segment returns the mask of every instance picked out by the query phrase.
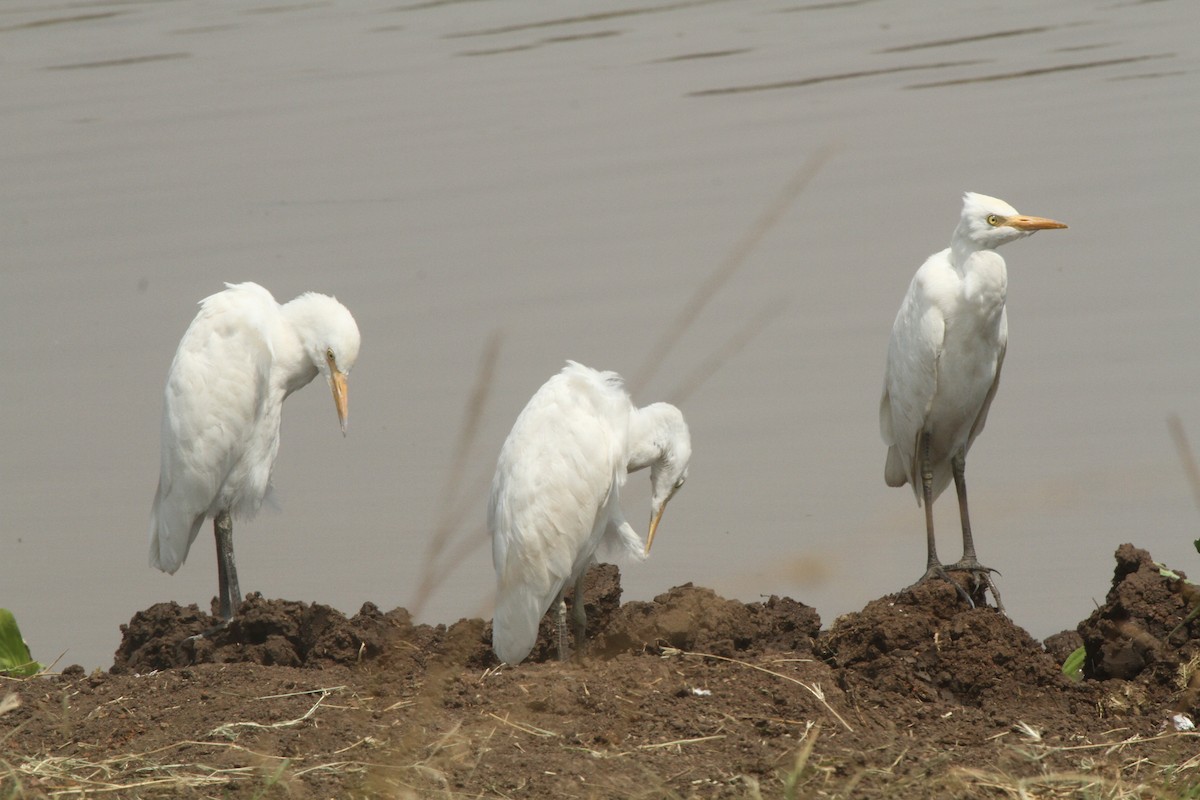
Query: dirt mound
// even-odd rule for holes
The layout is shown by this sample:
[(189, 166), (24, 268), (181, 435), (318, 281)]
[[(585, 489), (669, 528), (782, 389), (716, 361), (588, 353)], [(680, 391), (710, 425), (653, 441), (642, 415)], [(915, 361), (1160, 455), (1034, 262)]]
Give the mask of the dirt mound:
[(121, 626), (122, 640), (114, 656), (113, 673), (142, 673), (207, 663), (252, 663), (257, 665), (318, 668), (335, 664), (354, 665), (389, 654), (388, 660), (417, 659), (423, 667), (425, 658), (455, 653), (455, 659), (464, 665), (486, 662), (481, 620), (464, 620), (454, 626), (413, 625), (409, 612), (401, 608), (383, 614), (373, 603), (367, 603), (351, 618), (328, 606), (283, 600), (268, 600), (253, 592), (245, 598), (236, 617), (223, 627), (215, 616), (201, 612), (195, 604), (184, 607), (174, 603), (161, 603), (136, 613), (129, 623)]
[(1004, 701), (1034, 687), (1065, 687), (1067, 682), (1058, 665), (1027, 632), (992, 608), (967, 606), (948, 582), (930, 581), (898, 594), (872, 601), (860, 612), (841, 616), (819, 643), (819, 651), (841, 669), (842, 686), (848, 691), (861, 691), (868, 683), (873, 691), (886, 691), (924, 701), (939, 700), (976, 706)]
[(658, 596), (651, 602), (631, 602), (621, 607), (608, 629), (598, 636), (597, 653), (611, 655), (616, 653), (668, 647), (729, 657), (769, 651), (790, 651), (809, 652), (820, 628), (820, 620), (815, 610), (788, 598), (772, 597), (764, 603), (745, 604), (720, 597), (710, 589), (695, 587), (689, 583)]
[[(142, 673), (206, 663), (252, 663), (264, 666), (319, 667), (334, 664), (352, 665), (382, 658), (389, 663), (404, 660), (434, 658), (483, 669), (499, 663), (491, 651), (491, 623), (466, 619), (449, 627), (413, 624), (405, 608), (384, 613), (369, 602), (352, 618), (326, 605), (267, 599), (254, 592), (246, 597), (235, 618), (225, 625), (193, 604), (160, 603), (138, 613), (122, 628), (122, 641), (114, 657), (114, 673)], [(727, 656), (767, 650), (809, 650), (821, 626), (814, 609), (790, 599), (773, 597), (764, 603), (745, 604), (719, 597), (712, 590), (686, 585), (672, 589), (649, 602), (632, 602), (622, 606), (619, 569), (605, 563), (589, 570), (584, 589), (588, 627), (588, 657), (612, 658), (620, 653), (667, 647)], [(555, 615), (549, 614), (542, 620), (538, 640), (526, 663), (558, 660)], [(567, 592), (568, 605), (574, 601), (573, 592)]]
[(1175, 573), (1179, 578), (1167, 577), (1146, 551), (1125, 543), (1117, 551), (1113, 582), (1105, 603), (1077, 627), (1089, 655), (1084, 666), (1088, 677), (1100, 679), (1112, 678), (1135, 679), (1148, 665), (1165, 659), (1176, 663), (1180, 652), (1170, 644), (1167, 636), (1177, 629), (1174, 640), (1180, 642), (1191, 640), (1200, 632), (1200, 624), (1195, 621), (1184, 624), (1190, 609), (1197, 606), (1196, 587), (1186, 582), (1184, 573)]
[[(621, 653), (656, 651), (664, 647), (728, 656), (774, 650), (809, 651), (820, 628), (820, 619), (815, 609), (788, 598), (771, 597), (767, 602), (746, 604), (720, 597), (712, 590), (687, 584), (672, 589), (648, 602), (634, 601), (621, 605), (620, 571), (615, 565), (602, 564), (591, 568), (585, 579), (584, 588), (589, 657), (611, 658)], [(556, 622), (553, 613), (542, 619), (537, 642), (524, 663), (538, 663), (557, 660)], [(573, 591), (568, 591), (566, 598), (568, 609), (574, 601)], [(490, 647), (491, 623), (486, 626), (485, 639)]]
[[(230, 626), (193, 640), (218, 621), (195, 607), (162, 603), (133, 615), (109, 674), (67, 668), (62, 674), (3, 684), (0, 731), (19, 728), (0, 767), (0, 796), (44, 797), (103, 779), (104, 792), (152, 797), (253, 797), (416, 796), (626, 797), (883, 796), (905, 800), (929, 797), (1066, 796), (1076, 780), (1133, 795), (1178, 796), (1200, 778), (1194, 738), (1173, 735), (1172, 714), (1200, 712), (1198, 625), (1177, 627), (1197, 603), (1196, 588), (1161, 572), (1146, 552), (1122, 545), (1106, 604), (1078, 627), (1040, 644), (994, 608), (969, 608), (948, 583), (934, 582), (874, 601), (822, 631), (816, 611), (788, 597), (744, 604), (692, 585), (678, 586), (648, 602), (620, 603), (620, 573), (610, 565), (593, 570), (586, 585), (590, 657), (558, 664), (551, 621), (526, 664), (500, 667), (490, 649), (490, 625), (476, 618), (445, 626), (416, 625), (404, 608), (384, 613), (369, 603), (350, 618), (326, 606), (249, 596)], [(1062, 676), (1060, 664), (1082, 642), (1089, 654), (1084, 678), (1075, 684)]]

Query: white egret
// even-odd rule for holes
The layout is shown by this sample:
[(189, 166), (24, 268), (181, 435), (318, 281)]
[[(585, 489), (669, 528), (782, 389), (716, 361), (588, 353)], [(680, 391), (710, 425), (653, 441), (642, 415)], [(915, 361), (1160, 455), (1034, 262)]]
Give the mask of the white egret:
[(337, 415), (344, 436), (347, 418), (347, 377), (359, 354), (360, 333), (350, 312), (333, 297), (308, 292), (281, 306), (264, 287), (250, 282), (226, 285), (226, 289), (201, 300), (201, 308), (182, 338), (167, 377), (161, 429), (161, 472), (151, 514), (149, 564), (172, 574), (182, 565), (205, 517), (213, 516), (218, 558), (220, 615), (228, 621), (241, 603), (232, 544), (232, 517), (249, 518), (257, 512), (269, 490), (271, 474), (278, 451), (282, 404), (286, 397), (322, 373), (332, 390)]
[[(997, 388), (1007, 342), (1006, 295), (1007, 279), (1005, 262), (994, 248), (1042, 230), (1068, 227), (1051, 219), (1022, 215), (1003, 200), (968, 192), (949, 248), (930, 256), (915, 274), (895, 320), (889, 344), (885, 383), (880, 406), (880, 429), (888, 448), (884, 478), (890, 487), (911, 483), (919, 505), (924, 503), (927, 533), (927, 569), (919, 582), (936, 576), (949, 580), (946, 570), (968, 571), (990, 589), (1000, 610), (1004, 608), (987, 569), (978, 562), (971, 532), (964, 473), (966, 453), (982, 429)], [(954, 477), (962, 523), (963, 557), (953, 565), (941, 565), (936, 554), (932, 504)]]
[[(635, 408), (618, 374), (598, 371), (570, 361), (564, 369), (544, 384), (521, 412), (501, 449), (487, 512), (498, 586), (493, 626), (493, 649), (502, 661), (516, 665), (528, 655), (536, 641), (540, 621), (552, 604), (558, 609), (559, 659), (566, 658), (564, 590), (572, 584), (575, 589), (572, 616), (576, 648), (583, 650), (585, 623), (582, 580), (600, 544), (622, 547), (640, 559), (648, 555), (666, 504), (686, 480), (691, 453), (690, 433), (680, 410), (666, 402)], [(649, 466), (652, 487), (651, 514), (645, 546), (621, 513), (619, 495), (628, 473)]]

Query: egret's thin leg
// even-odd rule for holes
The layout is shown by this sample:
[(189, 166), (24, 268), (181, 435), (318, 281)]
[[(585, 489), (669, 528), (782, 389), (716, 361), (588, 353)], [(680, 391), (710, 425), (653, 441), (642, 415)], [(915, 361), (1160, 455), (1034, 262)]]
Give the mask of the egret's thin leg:
[(982, 582), (994, 597), (998, 611), (1003, 612), (1004, 608), (999, 593), (989, 573), (996, 571), (983, 565), (977, 559), (969, 517), (967, 490), (965, 480), (965, 455), (960, 454), (952, 457), (952, 470), (958, 498), (963, 541), (963, 556), (958, 562), (945, 568), (952, 570), (959, 570), (971, 572), (978, 582)]
[(571, 613), (573, 632), (577, 657), (582, 659), (586, 650), (586, 614), (584, 592), (584, 578), (586, 571), (584, 570), (575, 582)]
[(918, 584), (936, 577), (950, 582), (965, 601), (974, 608), (974, 604), (969, 595), (959, 584), (951, 579), (941, 564), (936, 552), (933, 513), (933, 471), (930, 453), (931, 448), (930, 435), (927, 431), (923, 431), (918, 442), (919, 458), (919, 466), (927, 529), (927, 570), (918, 582)]
[(559, 661), (566, 661), (568, 657), (569, 651), (567, 640), (567, 631), (565, 602), (561, 593), (555, 604), (556, 628), (557, 648)]
[(241, 603), (241, 595), (235, 565), (232, 538), (232, 520), (228, 511), (220, 511), (214, 519), (214, 530), (216, 542), (219, 582), (219, 592), (220, 614), (223, 620), (230, 620)]
[(967, 492), (965, 481), (965, 457), (957, 454), (952, 460), (952, 468), (958, 499), (962, 531), (963, 547), (963, 553), (961, 563), (978, 565), (969, 516)]
[(919, 465), (921, 476), (924, 507), (927, 531), (927, 574), (940, 568), (940, 561), (936, 552), (933, 511), (933, 493), (932, 489), (933, 473), (930, 456), (930, 437), (928, 432), (922, 432), (919, 443), (920, 453)]

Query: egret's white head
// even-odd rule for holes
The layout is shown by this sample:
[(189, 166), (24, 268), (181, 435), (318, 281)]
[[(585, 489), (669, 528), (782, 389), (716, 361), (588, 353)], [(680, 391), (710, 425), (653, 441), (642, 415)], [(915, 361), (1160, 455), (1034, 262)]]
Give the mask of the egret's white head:
[(973, 192), (965, 192), (961, 218), (954, 235), (955, 240), (967, 240), (977, 249), (993, 249), (1005, 243), (1029, 236), (1039, 230), (1067, 228), (1066, 224), (1050, 219), (1019, 214), (1011, 205), (1000, 199)]
[(284, 306), (308, 357), (316, 368), (325, 378), (332, 391), (339, 422), (344, 435), (346, 431), (348, 409), (347, 378), (358, 357), (361, 341), (360, 332), (350, 311), (333, 297), (317, 293), (310, 292), (297, 297)]
[(648, 554), (667, 503), (682, 486), (686, 480), (692, 451), (689, 429), (680, 410), (674, 406), (666, 403), (654, 403), (638, 411), (642, 416), (650, 421), (655, 449), (659, 455), (650, 464), (652, 494), (651, 499), (651, 517), (646, 543), (646, 553)]

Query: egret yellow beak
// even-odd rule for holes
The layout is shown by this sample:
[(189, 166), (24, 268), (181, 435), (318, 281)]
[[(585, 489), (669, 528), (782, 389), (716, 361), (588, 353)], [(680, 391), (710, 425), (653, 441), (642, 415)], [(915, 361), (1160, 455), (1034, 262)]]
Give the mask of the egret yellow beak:
[(1046, 229), (1064, 229), (1068, 227), (1066, 224), (1050, 219), (1041, 217), (1022, 215), (1009, 217), (1006, 221), (1006, 225), (1022, 230), (1032, 231)]
[(346, 375), (334, 368), (331, 372), (331, 386), (336, 409), (342, 433), (346, 435), (348, 412), (348, 392)]
[(646, 543), (645, 550), (646, 555), (649, 555), (652, 544), (659, 524), (666, 506), (665, 502), (662, 507), (651, 517)]

